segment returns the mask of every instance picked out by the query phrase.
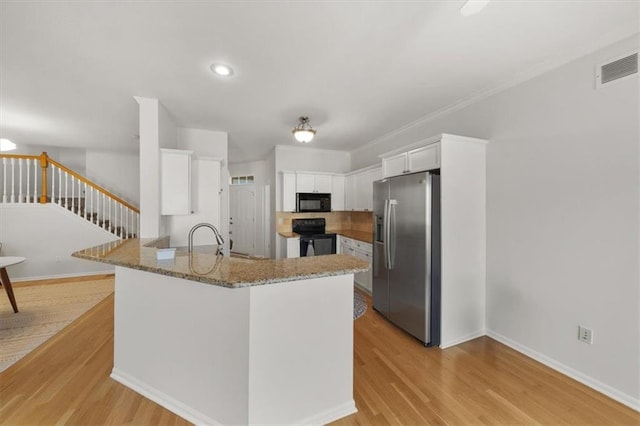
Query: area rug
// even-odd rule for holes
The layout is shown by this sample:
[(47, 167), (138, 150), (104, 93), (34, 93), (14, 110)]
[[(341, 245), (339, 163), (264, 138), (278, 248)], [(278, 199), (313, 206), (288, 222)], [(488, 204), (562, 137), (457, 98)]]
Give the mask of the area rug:
[(358, 318), (364, 314), (366, 312), (367, 308), (367, 303), (365, 298), (363, 295), (356, 291), (354, 291), (354, 315), (353, 313), (354, 320)]
[(14, 284), (14, 290), (19, 312), (14, 314), (3, 288), (0, 291), (0, 372), (5, 370), (86, 312), (114, 291), (114, 278), (61, 283), (23, 286)]

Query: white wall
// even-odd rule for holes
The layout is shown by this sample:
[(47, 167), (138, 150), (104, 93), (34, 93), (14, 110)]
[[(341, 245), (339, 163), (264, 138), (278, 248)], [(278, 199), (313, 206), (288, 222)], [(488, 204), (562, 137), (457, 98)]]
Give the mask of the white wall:
[(157, 99), (136, 97), (139, 107), (140, 139), (140, 238), (155, 238), (166, 234), (166, 219), (160, 215), (160, 148), (177, 148), (177, 129), (170, 115)]
[(8, 268), (11, 280), (16, 281), (57, 277), (113, 272), (114, 268), (109, 265), (80, 259), (72, 258), (71, 253), (83, 249), (116, 240), (115, 236), (59, 206), (50, 204), (12, 204), (0, 204), (0, 240), (3, 244), (2, 256), (20, 256), (28, 258), (25, 262)]
[[(254, 185), (256, 206), (255, 213), (255, 252), (250, 254), (261, 256), (269, 256), (268, 247), (265, 243), (265, 224), (269, 225), (271, 214), (265, 210), (265, 185), (266, 161), (253, 161), (255, 162), (235, 163), (229, 165), (229, 172), (230, 176), (239, 176), (254, 175)], [(235, 201), (230, 198), (230, 204)]]
[[(489, 334), (629, 405), (640, 408), (640, 393), (639, 194), (639, 80), (635, 78), (617, 82), (598, 90), (594, 78), (596, 64), (638, 49), (638, 37), (631, 37), (585, 57), (570, 62), (552, 71), (458, 110), (427, 120), (352, 152), (352, 167), (357, 168), (378, 162), (378, 154), (439, 133), (449, 133), (489, 139), (487, 154), (487, 324)], [(594, 345), (587, 345), (576, 340), (578, 324), (594, 329)]]
[[(52, 158), (67, 167), (81, 175), (86, 176), (86, 149), (62, 148), (58, 148), (57, 158), (52, 156)], [(52, 154), (48, 153), (49, 157)]]
[(123, 152), (109, 151), (87, 150), (86, 155), (86, 177), (92, 181), (130, 203), (136, 206), (140, 204), (140, 157), (138, 152)]

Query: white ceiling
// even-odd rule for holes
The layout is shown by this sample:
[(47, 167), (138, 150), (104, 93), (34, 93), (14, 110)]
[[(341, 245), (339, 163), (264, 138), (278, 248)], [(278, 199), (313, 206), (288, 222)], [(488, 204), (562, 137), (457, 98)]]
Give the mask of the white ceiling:
[[(125, 150), (137, 147), (137, 105), (132, 96), (159, 98), (180, 126), (229, 132), (229, 160), (235, 162), (263, 159), (275, 144), (294, 144), (290, 132), (300, 115), (308, 115), (318, 134), (311, 145), (317, 148), (351, 150), (402, 126), (475, 95), (517, 79), (571, 55), (585, 53), (639, 31), (639, 1), (492, 1), (480, 14), (465, 18), (457, 12), (463, 1), (379, 1), (105, 2), (4, 2), (0, 6), (0, 133), (18, 144), (45, 145)], [(208, 70), (213, 61), (229, 62), (236, 72), (232, 79), (220, 79)]]

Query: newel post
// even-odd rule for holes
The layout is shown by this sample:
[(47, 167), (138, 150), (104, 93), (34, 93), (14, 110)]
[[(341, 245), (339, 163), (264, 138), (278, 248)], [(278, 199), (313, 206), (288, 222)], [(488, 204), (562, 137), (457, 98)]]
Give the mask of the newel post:
[(48, 157), (46, 152), (42, 152), (39, 158), (40, 162), (40, 165), (42, 173), (41, 179), (42, 183), (42, 192), (40, 198), (40, 204), (47, 204), (47, 177)]

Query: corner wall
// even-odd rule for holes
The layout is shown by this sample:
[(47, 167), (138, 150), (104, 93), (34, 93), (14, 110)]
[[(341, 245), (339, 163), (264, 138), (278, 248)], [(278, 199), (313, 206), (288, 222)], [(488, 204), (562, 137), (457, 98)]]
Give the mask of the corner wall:
[(26, 262), (7, 268), (12, 281), (18, 281), (108, 273), (113, 273), (114, 266), (71, 257), (71, 253), (79, 250), (117, 240), (116, 236), (96, 226), (59, 206), (50, 204), (0, 204), (0, 240), (3, 244), (1, 256), (19, 256), (27, 258)]
[(166, 219), (160, 215), (160, 148), (176, 148), (177, 140), (177, 127), (166, 110), (157, 99), (134, 97), (139, 105), (140, 157), (140, 238), (155, 238), (166, 234)]
[[(434, 117), (352, 152), (352, 168), (358, 168), (378, 162), (379, 154), (440, 133), (448, 133), (490, 140), (487, 150), (487, 326), (489, 335), (561, 371), (630, 406), (640, 409), (640, 184), (639, 78), (629, 78), (595, 89), (595, 65), (639, 49), (636, 35), (460, 109)], [(578, 324), (594, 329), (593, 346), (577, 341)]]

